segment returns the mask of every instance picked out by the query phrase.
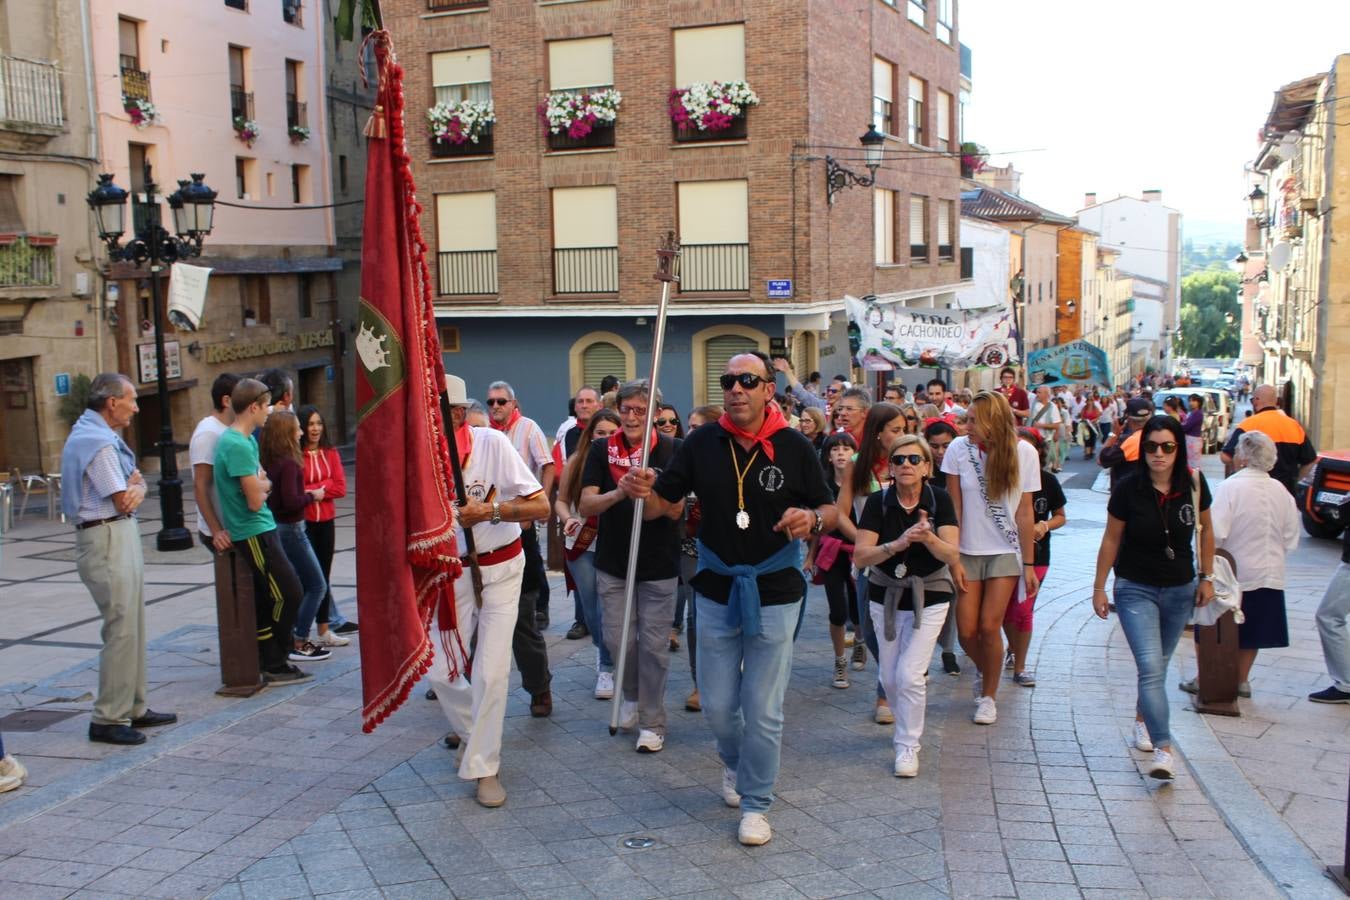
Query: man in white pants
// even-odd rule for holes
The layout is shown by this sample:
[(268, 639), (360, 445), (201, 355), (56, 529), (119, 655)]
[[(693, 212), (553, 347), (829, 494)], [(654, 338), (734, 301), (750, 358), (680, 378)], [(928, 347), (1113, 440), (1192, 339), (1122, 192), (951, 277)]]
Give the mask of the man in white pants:
[[(492, 429), (466, 426), (467, 401), (464, 380), (447, 374), (447, 389), (468, 502), (457, 510), (456, 545), (464, 552), (463, 526), (471, 527), (483, 582), (481, 608), (476, 600), (468, 558), (454, 588), (458, 637), (436, 635), (436, 656), (428, 676), (452, 729), (461, 737), (459, 778), (477, 781), (477, 802), (486, 807), (500, 807), (507, 797), (498, 776), (514, 632), (525, 564), (519, 523), (546, 517), (549, 505), (543, 489), (504, 434)], [(448, 642), (456, 675), (452, 678), (445, 651)]]

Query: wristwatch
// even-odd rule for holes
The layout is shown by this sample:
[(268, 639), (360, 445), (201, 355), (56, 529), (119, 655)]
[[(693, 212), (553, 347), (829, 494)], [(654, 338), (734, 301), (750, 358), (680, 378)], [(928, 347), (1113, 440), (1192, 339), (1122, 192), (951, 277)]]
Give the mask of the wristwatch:
[(1212, 574), (1206, 574), (1202, 573), (1199, 576), (1199, 580), (1213, 583), (1216, 577)]
[(811, 534), (819, 535), (823, 530), (824, 522), (822, 514), (817, 510), (810, 510), (814, 516), (814, 522), (811, 529)]
[(499, 501), (493, 501), (491, 505), (492, 512), (490, 520), (490, 523), (494, 525), (501, 524), (502, 520), (501, 513), (501, 507)]

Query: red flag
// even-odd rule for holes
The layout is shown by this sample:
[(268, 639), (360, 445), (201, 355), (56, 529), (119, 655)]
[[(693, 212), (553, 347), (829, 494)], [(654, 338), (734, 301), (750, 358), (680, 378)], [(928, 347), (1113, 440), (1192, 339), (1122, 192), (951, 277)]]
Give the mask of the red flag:
[(453, 483), (438, 398), (444, 379), (418, 202), (405, 146), (403, 72), (394, 59), (387, 31), (371, 34), (379, 75), (377, 105), (369, 127), (359, 327), (356, 339), (357, 470), (356, 543), (363, 693), (363, 731), (370, 732), (402, 704), (433, 658), (428, 626), (438, 604), (453, 610), (453, 584), (460, 571), (453, 531)]

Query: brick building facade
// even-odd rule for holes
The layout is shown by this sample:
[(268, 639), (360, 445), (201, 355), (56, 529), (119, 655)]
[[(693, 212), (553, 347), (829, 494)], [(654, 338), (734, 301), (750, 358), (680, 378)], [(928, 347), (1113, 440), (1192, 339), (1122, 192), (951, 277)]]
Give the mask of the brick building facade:
[[(749, 346), (781, 349), (801, 368), (848, 372), (842, 297), (873, 294), (911, 305), (945, 309), (959, 280), (958, 49), (953, 1), (872, 0), (864, 14), (828, 0), (739, 2), (641, 3), (426, 0), (394, 0), (383, 7), (407, 79), (409, 131), (428, 241), (436, 250), (438, 309), (447, 364), (480, 396), (493, 378), (511, 379), (528, 410), (546, 419), (562, 415), (569, 392), (604, 373), (627, 377), (646, 373), (658, 286), (652, 279), (658, 238), (673, 229), (684, 243), (683, 282), (673, 301), (662, 377), (666, 395), (681, 408), (721, 397), (710, 385), (728, 355)], [(672, 89), (745, 80), (760, 100), (723, 132), (679, 131), (668, 112)], [(537, 111), (551, 90), (611, 87), (623, 95), (616, 122), (580, 140), (549, 135)], [(433, 144), (422, 111), (437, 102), (490, 99), (496, 122), (475, 142)], [(866, 178), (860, 135), (872, 121), (889, 136), (874, 185), (851, 185), (827, 200), (826, 157)]]

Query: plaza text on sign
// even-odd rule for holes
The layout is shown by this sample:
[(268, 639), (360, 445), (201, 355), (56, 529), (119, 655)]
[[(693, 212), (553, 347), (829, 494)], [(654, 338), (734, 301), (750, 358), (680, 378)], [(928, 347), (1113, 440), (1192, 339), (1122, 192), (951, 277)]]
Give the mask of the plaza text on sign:
[(205, 358), (207, 363), (221, 363), (294, 352), (322, 347), (331, 347), (335, 343), (332, 328), (318, 331), (303, 332), (293, 336), (280, 337), (267, 341), (210, 344), (205, 347)]
[(793, 294), (793, 281), (790, 279), (783, 279), (779, 280), (767, 280), (767, 296), (770, 298), (791, 298)]

